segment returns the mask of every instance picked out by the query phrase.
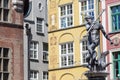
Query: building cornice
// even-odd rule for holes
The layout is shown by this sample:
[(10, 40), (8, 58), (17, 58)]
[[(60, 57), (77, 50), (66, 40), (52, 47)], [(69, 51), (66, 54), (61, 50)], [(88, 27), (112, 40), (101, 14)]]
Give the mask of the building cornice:
[(54, 71), (59, 70), (63, 70), (75, 68), (83, 67), (84, 69), (84, 67), (80, 65), (78, 66), (73, 66), (67, 67), (57, 68), (47, 70), (49, 71)]
[(9, 27), (16, 28), (23, 29), (23, 24), (17, 24), (6, 22), (0, 22), (0, 26), (3, 27), (1, 26), (5, 27)]
[(63, 28), (65, 29), (60, 29), (52, 31), (48, 31), (48, 33), (51, 33), (60, 31), (64, 31), (65, 30), (78, 28), (83, 27), (86, 25), (84, 24), (80, 25), (78, 25), (73, 27)]
[(26, 19), (24, 19), (24, 22), (33, 23), (34, 23), (34, 20)]

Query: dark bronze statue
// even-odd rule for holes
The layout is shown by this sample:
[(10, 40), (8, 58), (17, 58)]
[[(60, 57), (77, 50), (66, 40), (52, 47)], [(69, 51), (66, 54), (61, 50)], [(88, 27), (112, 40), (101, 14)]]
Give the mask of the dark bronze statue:
[(98, 60), (97, 58), (97, 51), (96, 53), (95, 49), (100, 43), (100, 30), (102, 32), (106, 39), (110, 41), (111, 44), (113, 44), (113, 43), (106, 33), (101, 23), (100, 23), (96, 21), (94, 23), (93, 18), (92, 16), (87, 16), (85, 17), (86, 23), (86, 30), (88, 31), (87, 35), (88, 33), (88, 52), (86, 58), (86, 60), (88, 63), (87, 67), (91, 70), (89, 71), (101, 71), (105, 69), (110, 63), (106, 64), (104, 60), (105, 56), (110, 52), (107, 51), (101, 54), (101, 56), (100, 56)]

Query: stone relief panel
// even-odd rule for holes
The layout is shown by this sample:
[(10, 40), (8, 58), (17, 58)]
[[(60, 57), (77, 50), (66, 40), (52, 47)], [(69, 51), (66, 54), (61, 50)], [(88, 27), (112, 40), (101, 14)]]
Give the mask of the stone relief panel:
[(56, 6), (56, 0), (50, 0), (50, 8), (53, 8), (53, 10)]
[(51, 45), (56, 45), (57, 43), (57, 38), (56, 35), (55, 37), (53, 33), (51, 38), (50, 36), (50, 45), (53, 46)]
[(55, 55), (56, 51), (56, 48), (54, 47), (51, 48), (51, 54), (53, 55), (50, 55), (50, 62), (51, 68), (55, 68), (55, 67), (57, 64), (57, 55)]
[(56, 74), (54, 72), (52, 75), (52, 80), (56, 80)]
[(57, 38), (53, 33), (52, 36), (50, 38), (50, 47), (51, 45), (50, 50), (50, 55), (51, 53), (50, 58), (50, 64), (52, 68), (56, 68), (55, 67), (57, 64), (57, 58), (56, 51), (56, 47), (55, 47), (57, 43)]

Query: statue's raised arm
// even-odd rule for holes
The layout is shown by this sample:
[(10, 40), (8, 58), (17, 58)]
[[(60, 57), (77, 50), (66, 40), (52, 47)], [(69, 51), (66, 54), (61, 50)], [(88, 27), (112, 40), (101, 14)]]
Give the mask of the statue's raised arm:
[(102, 32), (106, 39), (110, 41), (112, 45), (112, 41), (111, 40), (106, 33), (102, 25), (102, 24), (97, 21), (93, 21), (93, 16), (88, 15), (88, 16), (85, 17), (86, 23), (86, 27), (88, 38), (88, 52), (86, 58), (87, 63), (88, 61), (88, 65), (87, 68), (88, 66), (90, 70), (93, 71), (99, 70), (103, 68), (96, 69), (96, 65), (98, 65), (98, 61), (99, 62), (97, 58), (97, 53), (95, 49), (100, 43), (100, 30)]

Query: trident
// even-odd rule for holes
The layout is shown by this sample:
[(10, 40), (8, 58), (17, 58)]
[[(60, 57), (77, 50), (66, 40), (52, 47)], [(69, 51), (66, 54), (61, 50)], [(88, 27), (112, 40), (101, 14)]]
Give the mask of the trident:
[(92, 24), (87, 33), (89, 33), (90, 32), (92, 28), (95, 24), (99, 18), (105, 10), (104, 8), (100, 14), (99, 14), (97, 18)]

